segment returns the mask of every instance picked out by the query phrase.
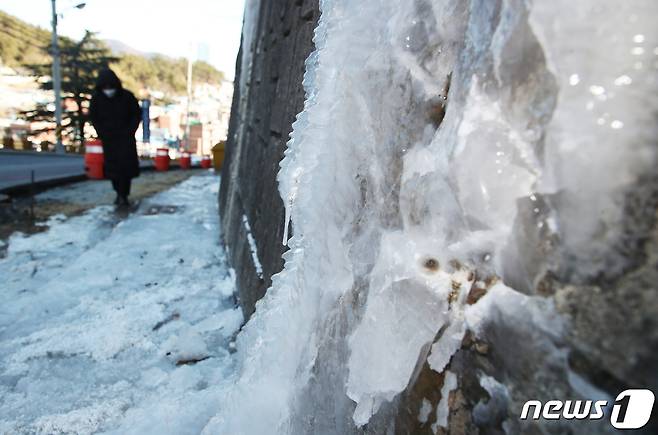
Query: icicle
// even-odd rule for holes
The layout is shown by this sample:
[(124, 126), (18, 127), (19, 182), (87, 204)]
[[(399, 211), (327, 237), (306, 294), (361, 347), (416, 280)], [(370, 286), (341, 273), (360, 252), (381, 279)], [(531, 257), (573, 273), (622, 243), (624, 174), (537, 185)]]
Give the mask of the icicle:
[(284, 230), (284, 233), (282, 243), (285, 246), (287, 246), (288, 236), (289, 232), (289, 228), (291, 217), (291, 210), (293, 202), (293, 201), (292, 197), (290, 197), (287, 202), (285, 206)]

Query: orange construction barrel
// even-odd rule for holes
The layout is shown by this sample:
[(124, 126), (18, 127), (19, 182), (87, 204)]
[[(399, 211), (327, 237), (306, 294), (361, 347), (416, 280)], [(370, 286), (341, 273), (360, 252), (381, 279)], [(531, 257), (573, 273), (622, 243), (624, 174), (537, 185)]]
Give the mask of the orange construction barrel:
[(205, 169), (209, 169), (210, 168), (212, 164), (211, 159), (209, 155), (203, 155), (201, 161), (200, 166), (201, 164), (201, 168)]
[(191, 165), (191, 157), (189, 152), (183, 151), (185, 152), (182, 152), (180, 157), (179, 160), (180, 168), (183, 169), (190, 169)]
[(102, 143), (99, 139), (95, 139), (86, 142), (85, 147), (85, 172), (89, 179), (104, 179), (104, 174), (103, 168), (104, 162), (104, 157)]
[(154, 160), (155, 166), (156, 171), (168, 171), (170, 162), (169, 153), (169, 148), (158, 148), (156, 151), (156, 155)]

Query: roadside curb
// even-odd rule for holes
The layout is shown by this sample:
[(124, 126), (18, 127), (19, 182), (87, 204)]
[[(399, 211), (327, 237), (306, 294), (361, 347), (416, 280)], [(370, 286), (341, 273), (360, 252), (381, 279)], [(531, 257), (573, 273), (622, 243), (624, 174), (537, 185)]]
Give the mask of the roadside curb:
[(4, 149), (0, 149), (0, 154), (3, 154), (11, 156), (20, 156), (41, 157), (54, 158), (52, 157), (61, 158), (70, 158), (84, 159), (84, 154), (77, 154), (67, 153), (60, 154), (52, 152), (40, 152), (29, 150), (24, 151), (20, 150), (7, 149), (3, 148)]

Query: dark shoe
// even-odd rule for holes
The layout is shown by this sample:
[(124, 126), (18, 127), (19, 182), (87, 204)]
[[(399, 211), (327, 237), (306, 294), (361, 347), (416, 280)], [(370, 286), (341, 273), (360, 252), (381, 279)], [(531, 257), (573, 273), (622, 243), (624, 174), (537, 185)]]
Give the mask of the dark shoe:
[(130, 202), (127, 197), (121, 197), (119, 200), (119, 201), (118, 205), (122, 207), (130, 207)]
[(114, 205), (120, 205), (121, 201), (121, 197), (118, 195), (117, 195), (114, 201)]

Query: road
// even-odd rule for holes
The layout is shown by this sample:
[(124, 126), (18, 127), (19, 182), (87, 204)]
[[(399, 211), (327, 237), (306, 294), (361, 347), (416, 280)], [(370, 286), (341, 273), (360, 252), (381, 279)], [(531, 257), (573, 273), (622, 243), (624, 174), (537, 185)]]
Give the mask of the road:
[[(84, 157), (80, 155), (69, 154), (61, 155), (50, 153), (27, 152), (8, 150), (0, 150), (0, 192), (27, 185), (31, 182), (31, 171), (34, 171), (35, 183), (40, 184), (62, 180), (80, 178), (84, 178), (85, 174), (84, 163)], [(151, 160), (140, 160), (140, 169), (148, 169), (154, 167)], [(171, 167), (177, 167), (175, 163)]]
[(59, 155), (51, 153), (21, 152), (5, 150), (0, 150), (0, 191), (28, 184), (30, 183), (31, 175), (31, 171), (34, 171), (35, 182), (44, 182), (67, 178), (79, 177), (84, 176), (84, 160), (83, 156), (73, 155)]

